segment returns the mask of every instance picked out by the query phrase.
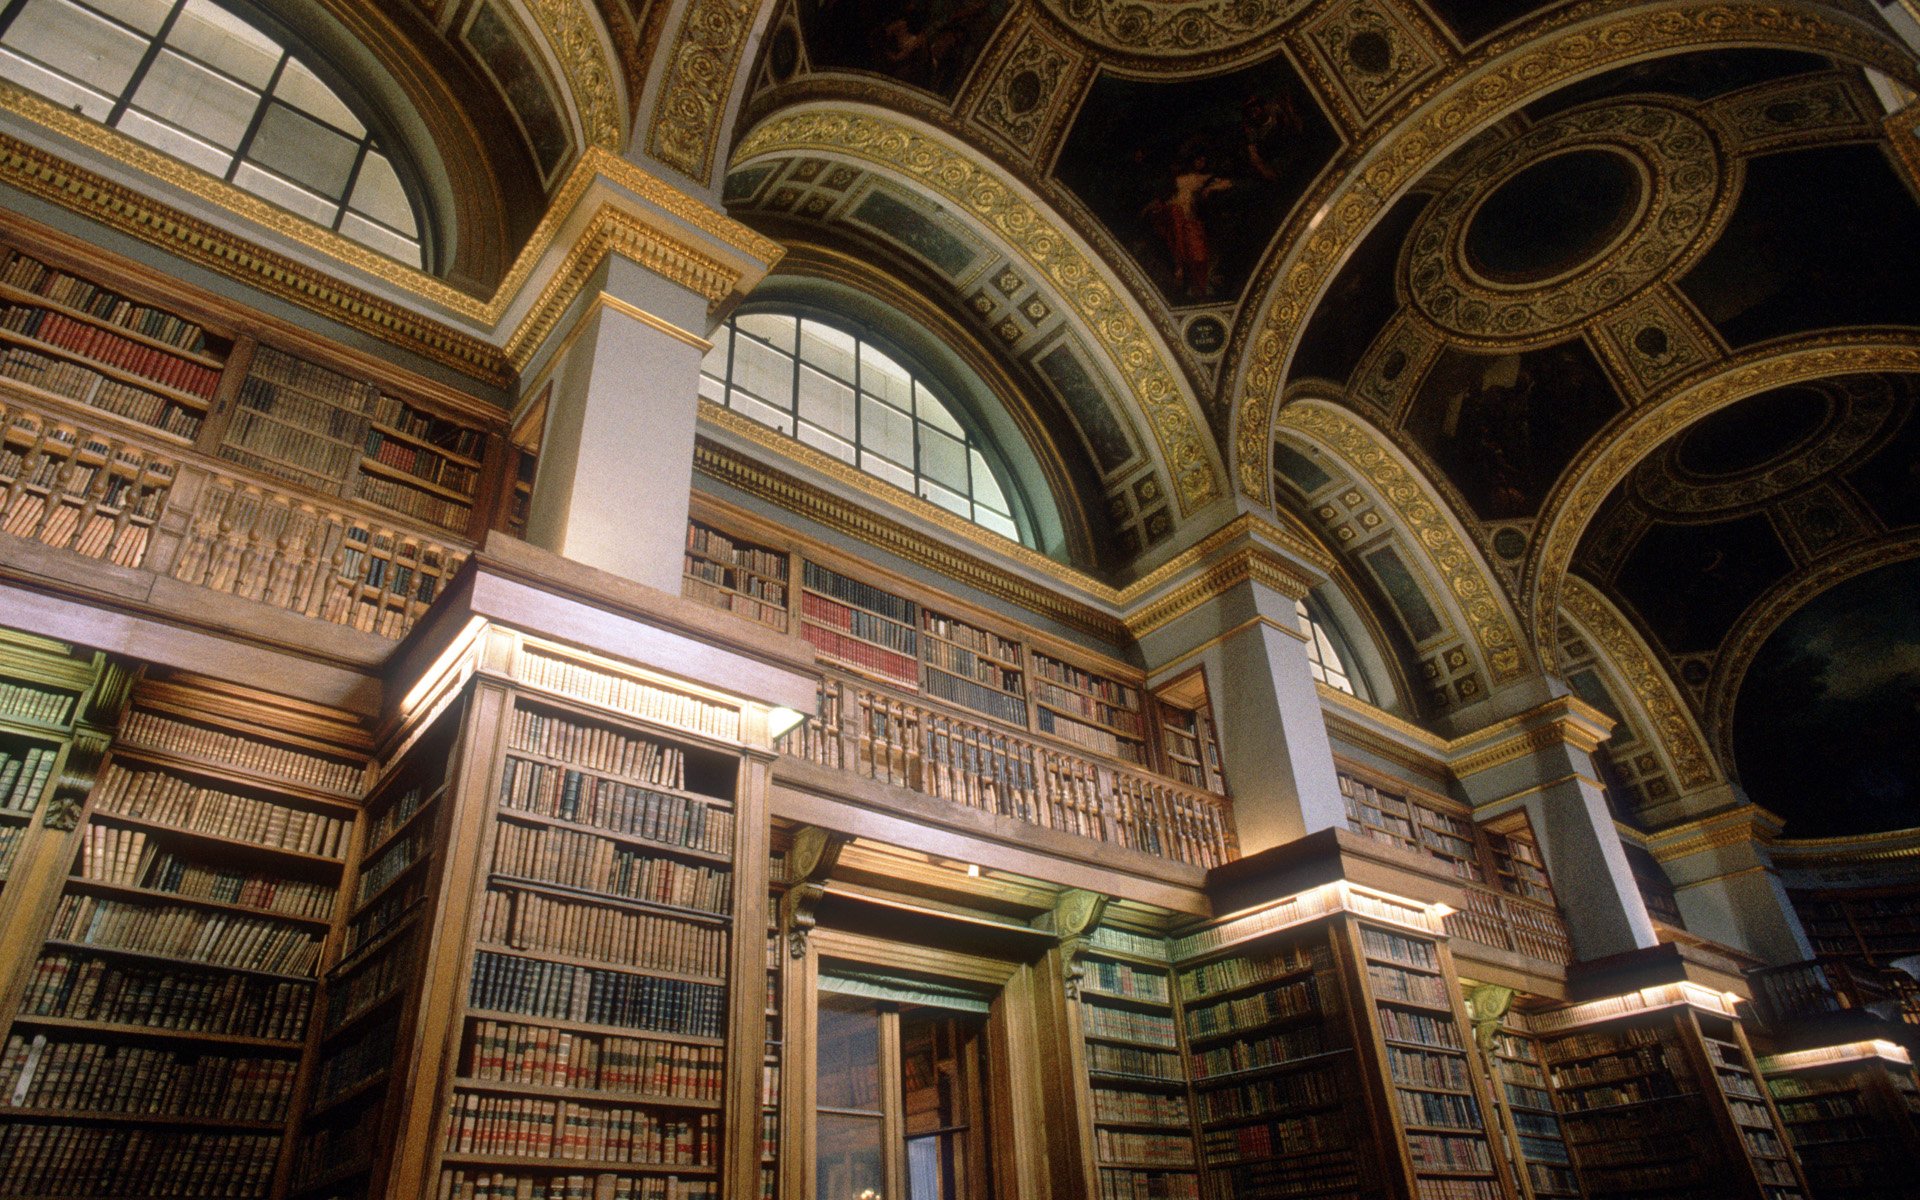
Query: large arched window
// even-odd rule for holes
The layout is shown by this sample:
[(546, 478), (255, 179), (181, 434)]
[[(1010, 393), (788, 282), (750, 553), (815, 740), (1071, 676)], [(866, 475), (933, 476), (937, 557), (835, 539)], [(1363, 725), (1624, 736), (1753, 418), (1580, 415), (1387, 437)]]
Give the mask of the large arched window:
[(0, 76), (371, 248), (414, 266), (425, 266), (421, 215), (375, 134), (335, 90), (277, 39), (207, 0), (10, 0), (0, 12)]
[(1310, 669), (1315, 679), (1348, 694), (1371, 700), (1364, 678), (1349, 666), (1350, 656), (1343, 651), (1337, 628), (1311, 611), (1306, 600), (1296, 600), (1296, 611), (1300, 630), (1305, 640)]
[(700, 394), (1008, 538), (1024, 541), (1015, 492), (988, 445), (971, 431), (938, 389), (866, 339), (813, 317), (765, 311), (738, 315), (719, 331), (702, 370)]

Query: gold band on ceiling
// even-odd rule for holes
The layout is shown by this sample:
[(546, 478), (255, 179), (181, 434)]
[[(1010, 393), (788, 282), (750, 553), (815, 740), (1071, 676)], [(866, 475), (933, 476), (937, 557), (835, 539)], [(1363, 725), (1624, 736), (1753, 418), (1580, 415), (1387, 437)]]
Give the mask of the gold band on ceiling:
[(1713, 746), (1736, 779), (1737, 773), (1732, 745), (1733, 708), (1745, 675), (1769, 637), (1794, 613), (1816, 596), (1852, 578), (1893, 563), (1920, 558), (1920, 537), (1911, 531), (1884, 536), (1849, 549), (1797, 572), (1767, 591), (1745, 611), (1735, 632), (1723, 643), (1708, 683), (1703, 708)]
[(625, 145), (619, 90), (608, 57), (612, 39), (603, 42), (599, 14), (584, 0), (526, 0), (526, 9), (531, 12), (568, 81), (570, 93), (575, 102), (587, 145), (618, 153)]
[(1459, 605), (1496, 686), (1514, 680), (1525, 674), (1527, 660), (1514, 625), (1484, 563), (1455, 531), (1442, 504), (1362, 420), (1324, 401), (1300, 400), (1286, 405), (1276, 426), (1310, 436), (1333, 450), (1356, 477), (1364, 479), (1399, 517)]
[(1179, 495), (1183, 517), (1224, 495), (1224, 483), (1214, 466), (1207, 435), (1188, 409), (1179, 378), (1101, 267), (1082, 253), (1066, 230), (982, 161), (878, 112), (816, 111), (777, 115), (753, 129), (735, 150), (735, 166), (759, 156), (799, 150), (848, 156), (898, 172), (986, 226), (1059, 291), (1105, 353), (1116, 375), (1124, 379), (1155, 437)]
[(1545, 18), (1557, 28), (1537, 34), (1523, 32), (1492, 41), (1458, 70), (1437, 77), (1410, 95), (1361, 148), (1346, 176), (1323, 185), (1298, 209), (1301, 215), (1274, 243), (1295, 247), (1291, 255), (1262, 269), (1249, 294), (1263, 297), (1250, 333), (1236, 335), (1233, 356), (1245, 345), (1234, 431), (1234, 454), (1240, 491), (1251, 499), (1270, 503), (1270, 460), (1276, 405), (1287, 366), (1316, 304), (1349, 254), (1400, 196), (1432, 166), (1505, 114), (1567, 83), (1631, 61), (1707, 46), (1735, 44), (1811, 49), (1882, 71), (1897, 80), (1920, 83), (1910, 55), (1858, 18), (1812, 4), (1674, 4), (1623, 14), (1612, 4), (1591, 3)]
[(1522, 596), (1531, 598), (1530, 613), (1537, 651), (1545, 664), (1552, 667), (1556, 653), (1551, 636), (1554, 615), (1562, 603), (1573, 554), (1598, 507), (1631, 470), (1669, 438), (1712, 413), (1763, 391), (1838, 375), (1920, 371), (1920, 333), (1886, 330), (1840, 335), (1816, 335), (1740, 354), (1704, 377), (1680, 385), (1630, 411), (1623, 422), (1581, 451), (1543, 505), (1538, 537), (1523, 578)]
[(704, 186), (710, 181), (722, 126), (757, 6), (752, 0), (695, 0), (687, 6), (675, 37), (666, 79), (657, 97), (647, 145), (650, 154)]
[(1604, 651), (1607, 661), (1623, 677), (1646, 716), (1649, 733), (1657, 739), (1683, 793), (1723, 781), (1717, 764), (1707, 752), (1705, 739), (1668, 675), (1638, 635), (1605, 598), (1582, 579), (1571, 576), (1563, 593), (1561, 611)]

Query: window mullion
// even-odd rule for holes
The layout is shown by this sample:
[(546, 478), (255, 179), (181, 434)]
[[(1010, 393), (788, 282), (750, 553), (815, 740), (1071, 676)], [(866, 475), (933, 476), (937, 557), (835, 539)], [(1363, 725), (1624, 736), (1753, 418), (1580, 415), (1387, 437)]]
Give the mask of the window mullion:
[(338, 208), (331, 228), (337, 232), (341, 227), (363, 166), (368, 155), (371, 142), (371, 134), (361, 140), (354, 163), (343, 186), (343, 191), (338, 202)]
[(125, 86), (103, 123), (110, 126), (117, 126), (131, 102), (133, 95), (138, 91), (153, 63), (157, 58), (185, 6), (186, 0), (179, 0), (164, 19), (160, 28), (153, 36)]
[(270, 104), (278, 83), (292, 54), (283, 49), (281, 57), (269, 79), (261, 91), (256, 110), (234, 153), (234, 159), (227, 172), (225, 178), (230, 182), (236, 177), (238, 169), (247, 159)]

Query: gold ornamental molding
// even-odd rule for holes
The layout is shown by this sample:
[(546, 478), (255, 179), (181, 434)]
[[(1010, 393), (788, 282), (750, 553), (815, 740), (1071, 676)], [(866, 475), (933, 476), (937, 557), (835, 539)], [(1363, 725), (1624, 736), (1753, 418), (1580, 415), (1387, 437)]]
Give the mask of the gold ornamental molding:
[(1311, 436), (1335, 451), (1354, 474), (1367, 480), (1395, 512), (1461, 608), (1496, 686), (1522, 677), (1527, 661), (1514, 625), (1485, 565), (1455, 530), (1443, 505), (1379, 438), (1354, 415), (1322, 401), (1297, 400), (1283, 408), (1276, 426)]
[[(1272, 589), (1292, 600), (1302, 599), (1316, 586), (1317, 580), (1273, 552), (1256, 545), (1242, 548), (1204, 570), (1201, 574), (1161, 598), (1126, 616), (1125, 624), (1135, 639), (1146, 636), (1244, 583), (1252, 583)], [(1299, 637), (1298, 630), (1289, 630), (1293, 636)]]
[(783, 113), (760, 124), (737, 146), (732, 161), (737, 167), (763, 155), (799, 151), (844, 155), (899, 173), (979, 222), (1005, 241), (1028, 267), (1048, 279), (1083, 321), (1147, 419), (1176, 487), (1183, 517), (1224, 495), (1225, 482), (1215, 467), (1207, 433), (1195, 419), (1177, 374), (1144, 324), (1127, 305), (1124, 290), (1109, 280), (1106, 269), (1084, 253), (1063, 225), (982, 160), (878, 111), (837, 109)]
[(1604, 649), (1607, 660), (1626, 682), (1646, 717), (1647, 727), (1657, 739), (1676, 776), (1676, 784), (1684, 792), (1723, 781), (1719, 769), (1706, 750), (1706, 741), (1674, 688), (1671, 680), (1636, 632), (1605, 598), (1579, 577), (1570, 577), (1562, 594), (1561, 611), (1580, 627), (1590, 641)]
[(527, 6), (565, 75), (580, 118), (587, 145), (618, 153), (625, 143), (621, 101), (615, 74), (609, 63), (610, 41), (602, 41), (600, 15), (583, 0), (527, 0)]
[(1276, 241), (1292, 251), (1261, 273), (1258, 317), (1248, 325), (1234, 427), (1234, 463), (1241, 493), (1261, 503), (1270, 502), (1270, 454), (1276, 408), (1287, 366), (1315, 305), (1352, 249), (1402, 194), (1432, 167), (1498, 118), (1568, 83), (1626, 63), (1666, 53), (1717, 45), (1770, 46), (1814, 50), (1912, 83), (1920, 79), (1910, 54), (1862, 19), (1813, 3), (1671, 3), (1625, 6), (1606, 0), (1592, 0), (1556, 12), (1515, 34), (1489, 41), (1458, 70), (1437, 76), (1403, 100), (1366, 143), (1356, 148), (1353, 167), (1316, 190), (1299, 208), (1300, 215)]
[(709, 182), (732, 88), (758, 6), (751, 0), (694, 0), (686, 8), (673, 44), (667, 75), (657, 99), (647, 148), (655, 157), (704, 186)]
[(1590, 755), (1603, 739), (1594, 735), (1589, 727), (1574, 718), (1560, 718), (1545, 726), (1522, 732), (1497, 744), (1453, 760), (1449, 765), (1454, 775), (1462, 779), (1491, 769), (1527, 758), (1541, 751), (1568, 744)]
[(1778, 343), (1736, 356), (1705, 377), (1688, 381), (1632, 410), (1618, 427), (1581, 451), (1548, 498), (1538, 527), (1544, 531), (1530, 558), (1521, 595), (1531, 597), (1531, 617), (1538, 652), (1549, 667), (1556, 653), (1551, 636), (1554, 615), (1563, 602), (1571, 560), (1585, 529), (1602, 502), (1639, 462), (1684, 428), (1718, 410), (1758, 393), (1836, 375), (1920, 371), (1920, 334), (1901, 330), (1877, 330), (1841, 335), (1820, 335)]

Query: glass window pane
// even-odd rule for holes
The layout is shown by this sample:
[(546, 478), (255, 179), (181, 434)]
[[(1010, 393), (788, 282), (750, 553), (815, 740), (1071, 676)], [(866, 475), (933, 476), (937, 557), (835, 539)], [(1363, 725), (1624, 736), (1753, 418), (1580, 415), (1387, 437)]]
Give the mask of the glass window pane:
[(845, 441), (854, 438), (854, 391), (852, 387), (820, 373), (811, 366), (803, 362), (799, 370), (799, 413), (804, 420), (820, 426)]
[(973, 519), (982, 526), (1015, 541), (1019, 541), (1019, 533), (1017, 527), (1010, 517), (977, 506)]
[(817, 1031), (816, 1104), (822, 1108), (878, 1113), (880, 1108), (880, 1015), (870, 1002), (853, 997), (824, 993), (818, 996)]
[(908, 415), (862, 395), (861, 440), (865, 448), (910, 468), (913, 462), (913, 419)]
[(732, 389), (729, 393), (729, 407), (758, 422), (788, 434), (793, 434), (793, 417), (788, 413), (774, 408), (743, 391)]
[(1010, 510), (998, 481), (991, 472), (984, 457), (978, 449), (971, 449), (970, 454), (972, 469), (972, 491), (976, 502), (983, 503), (1000, 512), (1007, 514)]
[(911, 470), (893, 464), (869, 452), (862, 454), (859, 464), (862, 470), (878, 478), (895, 485), (910, 493), (915, 490), (915, 481)]
[(921, 419), (939, 428), (955, 437), (964, 439), (965, 433), (962, 427), (945, 406), (929, 389), (923, 385), (916, 388), (918, 405), (917, 414)]
[(104, 122), (110, 114), (115, 99), (88, 88), (62, 74), (53, 72), (6, 49), (0, 47), (0, 76), (34, 92), (69, 110), (77, 110), (93, 120)]
[(951, 491), (923, 478), (920, 485), (920, 494), (924, 497), (964, 518), (972, 519), (971, 505), (964, 495)]
[(359, 151), (358, 143), (279, 103), (270, 102), (246, 157), (312, 190), (337, 201), (344, 198), (346, 184)]
[(808, 320), (800, 324), (800, 356), (803, 361), (811, 364), (841, 380), (851, 383), (855, 382), (855, 361), (856, 341), (852, 336), (824, 324)]
[(353, 209), (402, 233), (417, 236), (418, 225), (405, 191), (389, 160), (377, 151), (370, 150), (363, 163), (349, 204)]
[(349, 211), (341, 220), (340, 233), (383, 254), (414, 266), (423, 264), (422, 247), (418, 241), (394, 232), (383, 225), (368, 221)]
[(235, 173), (234, 182), (244, 189), (318, 223), (330, 226), (339, 209), (337, 204), (325, 198), (314, 195), (270, 173), (243, 162)]
[(852, 465), (856, 460), (856, 450), (851, 442), (840, 438), (815, 426), (803, 422), (799, 427), (798, 440)]
[(735, 321), (740, 329), (792, 353), (796, 343), (797, 321), (794, 317), (776, 314), (754, 313), (740, 315)]
[(259, 94), (218, 74), (201, 65), (170, 50), (163, 50), (155, 59), (131, 101), (137, 108), (232, 152), (237, 149), (260, 103)]
[(234, 159), (230, 151), (211, 145), (168, 124), (152, 119), (135, 110), (127, 110), (117, 126), (130, 136), (191, 165), (223, 177)]
[(357, 139), (365, 136), (366, 129), (334, 91), (303, 64), (296, 60), (287, 64), (275, 88), (275, 97), (283, 102), (325, 122)]
[(189, 0), (167, 36), (167, 45), (179, 49), (206, 64), (246, 82), (256, 90), (264, 89), (271, 80), (273, 72), (284, 52), (277, 43), (236, 16), (204, 0)]
[(901, 366), (872, 346), (862, 343), (860, 349), (861, 385), (862, 389), (903, 410), (912, 412), (912, 379)]
[(964, 495), (968, 490), (967, 457), (965, 444), (926, 425), (920, 425), (919, 430), (919, 471), (921, 475)]
[(86, 0), (87, 6), (112, 19), (125, 24), (151, 37), (158, 34), (173, 6), (172, 0)]
[(88, 87), (118, 98), (151, 41), (67, 0), (29, 0), (5, 34), (5, 44)]
[(737, 388), (744, 388), (778, 407), (790, 410), (793, 402), (794, 378), (794, 364), (792, 359), (750, 338), (738, 338), (735, 345), (732, 383)]
[(863, 1197), (880, 1197), (886, 1188), (882, 1142), (882, 1119), (877, 1116), (855, 1116), (822, 1112), (819, 1116), (816, 1131), (816, 1195), (823, 1200), (859, 1200)]

